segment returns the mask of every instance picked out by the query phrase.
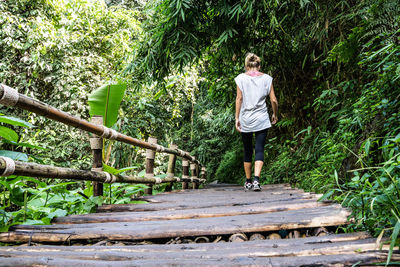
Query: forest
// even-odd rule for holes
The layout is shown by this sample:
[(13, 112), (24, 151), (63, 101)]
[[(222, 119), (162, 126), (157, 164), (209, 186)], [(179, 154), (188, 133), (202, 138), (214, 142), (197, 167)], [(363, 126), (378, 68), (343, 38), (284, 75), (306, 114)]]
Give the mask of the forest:
[[(355, 220), (341, 231), (367, 230), (376, 236), (390, 236), (392, 247), (399, 244), (400, 220), (400, 6), (397, 0), (332, 1), (304, 0), (208, 0), (204, 1), (176, 0), (16, 0), (0, 2), (0, 82), (34, 98), (81, 118), (90, 119), (90, 95), (107, 84), (123, 85), (125, 91), (112, 128), (132, 137), (144, 140), (155, 136), (163, 146), (174, 143), (188, 151), (207, 167), (209, 182), (243, 183), (245, 178), (242, 163), (243, 151), (240, 134), (234, 130), (236, 88), (234, 77), (243, 72), (245, 53), (252, 52), (260, 56), (262, 64), (261, 70), (274, 78), (274, 86), (279, 104), (278, 123), (268, 132), (261, 183), (287, 183), (311, 191), (324, 194), (322, 199), (332, 199), (352, 209)], [(106, 184), (104, 197), (94, 197), (91, 183), (18, 176), (0, 177), (0, 231), (6, 231), (13, 224), (49, 224), (54, 217), (91, 212), (102, 203), (135, 203), (132, 197), (142, 194), (146, 185)], [(23, 110), (0, 106), (0, 155), (24, 161), (90, 170), (92, 158), (88, 134)], [(103, 160), (105, 166), (139, 176), (144, 172), (144, 150), (108, 140)], [(167, 156), (157, 155), (155, 174), (167, 173)], [(164, 191), (164, 186), (155, 187), (155, 193)]]

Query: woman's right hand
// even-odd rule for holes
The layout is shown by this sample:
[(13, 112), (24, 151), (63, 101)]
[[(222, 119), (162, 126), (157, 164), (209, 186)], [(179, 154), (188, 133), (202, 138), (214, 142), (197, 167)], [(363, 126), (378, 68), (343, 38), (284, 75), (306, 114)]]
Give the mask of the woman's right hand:
[(273, 113), (271, 120), (272, 125), (276, 124), (278, 120), (277, 116), (274, 114)]
[(237, 119), (235, 123), (236, 130), (239, 132), (241, 132), (240, 121)]

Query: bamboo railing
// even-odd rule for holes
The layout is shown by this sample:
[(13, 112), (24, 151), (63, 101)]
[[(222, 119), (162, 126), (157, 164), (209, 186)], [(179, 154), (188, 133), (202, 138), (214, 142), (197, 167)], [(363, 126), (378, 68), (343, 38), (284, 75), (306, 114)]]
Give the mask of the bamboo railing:
[[(149, 187), (145, 193), (152, 194), (152, 184), (169, 183), (167, 190), (171, 190), (173, 182), (182, 182), (182, 188), (187, 190), (190, 181), (193, 189), (197, 189), (200, 183), (205, 182), (206, 174), (206, 168), (202, 167), (199, 161), (189, 153), (180, 149), (175, 145), (171, 144), (169, 148), (157, 144), (157, 139), (149, 137), (148, 142), (131, 137), (118, 132), (110, 128), (103, 126), (102, 117), (93, 117), (92, 122), (81, 119), (42, 102), (19, 93), (14, 89), (3, 84), (0, 84), (0, 104), (7, 106), (20, 108), (76, 128), (83, 130), (92, 134), (90, 140), (91, 148), (93, 152), (93, 168), (90, 170), (79, 170), (68, 168), (63, 168), (45, 165), (15, 161), (9, 158), (0, 157), (0, 176), (17, 175), (31, 176), (47, 178), (72, 179), (94, 181), (94, 195), (102, 195), (102, 183), (111, 183), (115, 182), (130, 183), (146, 183)], [(110, 174), (102, 170), (102, 162), (103, 138), (114, 140), (146, 149), (146, 173), (145, 177), (135, 177)], [(154, 176), (154, 164), (155, 152), (167, 153), (170, 154), (167, 174), (167, 177), (162, 179)], [(182, 157), (183, 174), (182, 177), (175, 177), (174, 172), (177, 157)], [(191, 168), (191, 176), (189, 176), (189, 161)], [(201, 168), (201, 179), (198, 175)]]

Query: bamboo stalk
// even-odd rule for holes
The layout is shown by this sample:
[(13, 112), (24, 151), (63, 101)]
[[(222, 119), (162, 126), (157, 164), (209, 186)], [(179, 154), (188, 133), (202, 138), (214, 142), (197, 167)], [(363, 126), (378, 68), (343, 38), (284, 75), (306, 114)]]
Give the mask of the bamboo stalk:
[[(154, 167), (155, 153), (153, 150), (149, 149), (147, 149), (146, 154), (146, 165), (145, 176), (148, 177), (153, 177), (154, 175)], [(150, 195), (152, 195), (152, 189), (153, 189), (151, 184), (147, 184), (148, 188), (145, 189), (144, 193)], [(157, 144), (157, 139), (153, 137), (149, 137), (148, 139), (148, 143), (153, 144)]]
[[(65, 168), (26, 162), (15, 161), (15, 166), (14, 175), (35, 177), (48, 178), (69, 179), (80, 180), (95, 181), (105, 183), (110, 178), (110, 174), (103, 172), (92, 171), (86, 170), (80, 170), (69, 168)], [(190, 181), (190, 178), (184, 179), (176, 177), (167, 177), (162, 179), (153, 177), (139, 177), (116, 175), (112, 175), (112, 180), (115, 182), (140, 184), (149, 183), (147, 184), (164, 183), (175, 182), (184, 180), (185, 181)], [(6, 162), (2, 159), (0, 159), (0, 171), (4, 171), (6, 167)], [(199, 182), (204, 182), (205, 180), (199, 178)]]
[(184, 159), (182, 161), (182, 169), (183, 167), (182, 176), (182, 188), (183, 190), (188, 189), (188, 181), (183, 180), (186, 179), (188, 179), (190, 182), (189, 173), (189, 164), (188, 160)]
[[(169, 158), (167, 173), (167, 177), (174, 177), (176, 161), (176, 155), (170, 153)], [(166, 186), (165, 191), (168, 192), (172, 191), (172, 189), (173, 183), (171, 183)], [(175, 149), (179, 148), (176, 146), (178, 145), (172, 144), (171, 143), (170, 148)]]
[[(96, 135), (92, 135), (94, 136), (91, 139), (91, 146), (93, 157), (92, 168), (101, 168), (102, 170), (103, 164), (102, 156), (103, 148), (103, 139)], [(103, 194), (103, 184), (99, 182), (93, 182), (93, 196), (102, 196)], [(97, 125), (103, 125), (103, 117), (101, 116), (93, 116), (92, 119), (92, 123), (96, 124)]]
[[(195, 163), (195, 166), (196, 176), (194, 177), (199, 178), (200, 176), (200, 168), (199, 164)], [(199, 183), (195, 182), (194, 181), (195, 187), (195, 189), (199, 189)]]
[[(75, 117), (68, 113), (53, 107), (40, 101), (34, 99), (29, 97), (22, 94), (17, 94), (19, 95), (17, 103), (13, 106), (33, 112), (37, 114), (48, 118), (80, 129), (94, 134), (100, 136), (103, 134), (104, 130), (103, 126), (94, 124), (82, 119)], [(177, 155), (196, 163), (201, 164), (187, 152), (180, 150), (176, 149), (168, 148), (158, 145), (149, 143), (117, 132), (115, 138), (115, 140), (125, 143), (144, 148), (150, 149), (154, 151), (158, 150), (165, 153)], [(5, 88), (1, 83), (0, 86), (0, 99), (4, 95)]]
[(201, 169), (201, 177), (202, 179), (206, 179), (206, 169), (207, 168), (203, 167)]
[(191, 176), (192, 174), (191, 178), (193, 179), (192, 185), (192, 189), (198, 189), (198, 186), (196, 182), (195, 183), (195, 179), (197, 179), (196, 164), (192, 163), (190, 165)]

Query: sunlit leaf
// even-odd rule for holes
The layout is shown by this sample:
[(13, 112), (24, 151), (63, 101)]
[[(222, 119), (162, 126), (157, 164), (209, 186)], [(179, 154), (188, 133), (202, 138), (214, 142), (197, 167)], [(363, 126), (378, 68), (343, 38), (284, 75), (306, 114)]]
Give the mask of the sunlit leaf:
[(103, 116), (105, 126), (110, 127), (117, 121), (120, 105), (124, 95), (126, 88), (126, 84), (108, 84), (99, 88), (93, 92), (88, 96), (89, 108), (89, 112), (91, 116), (97, 115), (99, 116)]
[(0, 116), (0, 122), (6, 123), (11, 125), (18, 126), (28, 127), (30, 128), (34, 127), (34, 125), (30, 123), (25, 121), (18, 118), (7, 116)]
[(18, 134), (13, 130), (3, 126), (0, 126), (0, 136), (10, 141), (17, 142), (18, 140)]

